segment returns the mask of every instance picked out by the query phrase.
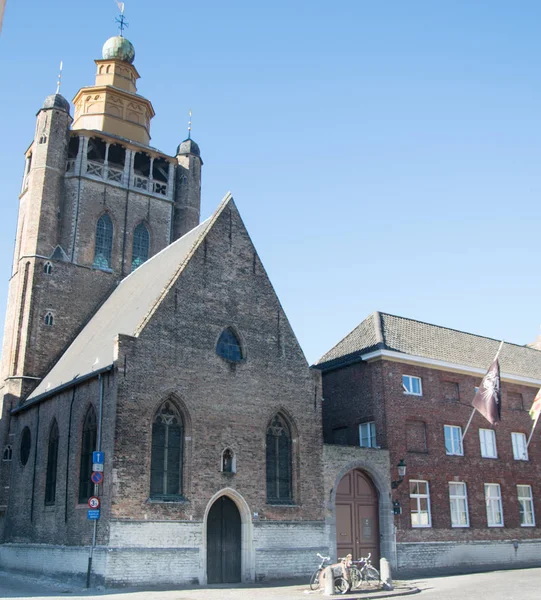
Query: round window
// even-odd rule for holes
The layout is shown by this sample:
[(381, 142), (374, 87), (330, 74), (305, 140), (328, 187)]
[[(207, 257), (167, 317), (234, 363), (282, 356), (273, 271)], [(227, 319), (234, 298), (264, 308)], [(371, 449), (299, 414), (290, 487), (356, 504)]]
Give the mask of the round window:
[(20, 455), (20, 459), (23, 466), (27, 464), (30, 455), (31, 441), (31, 436), (29, 428), (25, 427), (23, 430), (21, 438)]

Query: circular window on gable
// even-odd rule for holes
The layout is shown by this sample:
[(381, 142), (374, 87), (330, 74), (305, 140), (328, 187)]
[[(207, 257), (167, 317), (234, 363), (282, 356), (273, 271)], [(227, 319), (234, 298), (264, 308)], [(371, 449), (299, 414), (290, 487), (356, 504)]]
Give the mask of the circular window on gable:
[(27, 464), (30, 455), (31, 441), (31, 436), (29, 428), (25, 427), (22, 432), (20, 450), (20, 459), (23, 466)]

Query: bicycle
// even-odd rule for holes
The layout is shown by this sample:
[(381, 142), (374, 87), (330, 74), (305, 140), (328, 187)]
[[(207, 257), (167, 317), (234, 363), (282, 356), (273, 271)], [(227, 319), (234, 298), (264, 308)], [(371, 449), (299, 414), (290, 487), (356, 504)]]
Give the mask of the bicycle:
[[(317, 556), (322, 560), (317, 570), (312, 574), (309, 585), (311, 590), (315, 590), (319, 589), (325, 568), (329, 566), (333, 568), (334, 586), (337, 592), (344, 595), (350, 588), (350, 584), (346, 577), (342, 574), (348, 570), (347, 562), (348, 558), (347, 557), (340, 559), (340, 563), (330, 564), (330, 557), (325, 557), (318, 553)], [(338, 566), (341, 570), (340, 573), (335, 573)]]
[(358, 567), (354, 564), (350, 569), (350, 578), (352, 589), (358, 589), (364, 581), (368, 584), (378, 582), (380, 579), (379, 571), (371, 564), (371, 554), (370, 552), (366, 558), (361, 557), (359, 561), (353, 561), (360, 566)]
[(309, 585), (311, 590), (317, 590), (320, 586), (321, 582), (320, 581), (320, 576), (323, 571), (328, 565), (330, 562), (330, 557), (325, 557), (318, 553), (316, 555), (322, 560), (318, 568), (312, 575), (310, 579)]

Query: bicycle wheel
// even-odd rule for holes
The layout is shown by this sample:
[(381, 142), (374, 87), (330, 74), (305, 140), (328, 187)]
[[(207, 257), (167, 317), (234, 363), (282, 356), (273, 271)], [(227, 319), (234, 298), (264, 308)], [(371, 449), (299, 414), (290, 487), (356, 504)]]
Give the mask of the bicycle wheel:
[(357, 567), (353, 566), (349, 568), (349, 575), (351, 587), (351, 589), (355, 589), (359, 588), (362, 582), (362, 576), (361, 572)]
[(334, 583), (335, 591), (340, 594), (345, 594), (349, 591), (350, 587), (349, 583), (344, 577), (340, 576), (339, 576), (334, 579)]
[(364, 570), (363, 576), (366, 581), (370, 583), (374, 583), (380, 580), (380, 576), (379, 572), (376, 568), (371, 565), (367, 565), (365, 569)]
[(321, 570), (317, 569), (312, 575), (310, 579), (310, 589), (315, 591), (319, 588), (320, 584), (320, 576)]

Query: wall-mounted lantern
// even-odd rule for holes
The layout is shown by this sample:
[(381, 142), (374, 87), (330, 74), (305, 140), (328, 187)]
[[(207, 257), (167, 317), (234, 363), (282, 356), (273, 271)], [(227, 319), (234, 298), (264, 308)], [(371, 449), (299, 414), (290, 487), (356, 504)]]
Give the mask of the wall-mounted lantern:
[(401, 484), (404, 479), (406, 472), (406, 465), (404, 459), (401, 459), (397, 465), (399, 480), (395, 481), (392, 481), (391, 485), (392, 489), (396, 489)]

